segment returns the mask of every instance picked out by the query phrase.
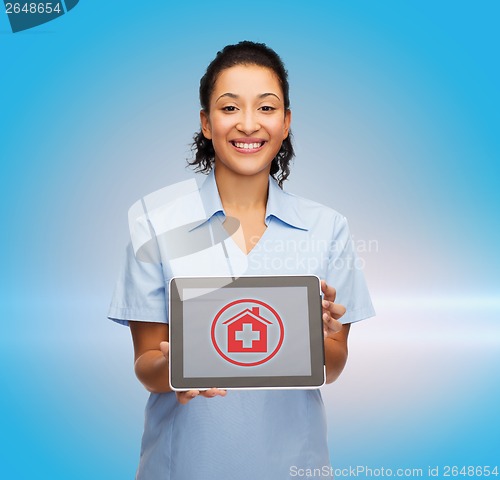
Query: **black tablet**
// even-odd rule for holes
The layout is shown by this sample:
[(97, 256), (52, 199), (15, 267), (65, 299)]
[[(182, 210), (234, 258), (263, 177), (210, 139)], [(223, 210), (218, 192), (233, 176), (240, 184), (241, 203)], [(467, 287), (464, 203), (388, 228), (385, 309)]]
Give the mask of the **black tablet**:
[(204, 277), (173, 277), (169, 285), (170, 386), (173, 390), (204, 389), (215, 387), (227, 389), (246, 388), (317, 388), (325, 383), (324, 347), (320, 282), (319, 277), (312, 275), (280, 276)]

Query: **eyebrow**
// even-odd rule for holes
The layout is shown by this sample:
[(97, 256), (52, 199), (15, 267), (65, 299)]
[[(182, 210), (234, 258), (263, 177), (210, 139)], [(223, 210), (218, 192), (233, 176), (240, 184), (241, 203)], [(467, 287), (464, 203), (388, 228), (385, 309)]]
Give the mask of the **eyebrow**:
[[(217, 98), (215, 102), (216, 102), (223, 97), (228, 97), (236, 99), (240, 98), (239, 95), (237, 95), (233, 93), (228, 92), (221, 95)], [(273, 96), (277, 98), (277, 99), (281, 101), (280, 97), (274, 93), (270, 92), (266, 92), (259, 95), (258, 96), (259, 100), (268, 96)]]

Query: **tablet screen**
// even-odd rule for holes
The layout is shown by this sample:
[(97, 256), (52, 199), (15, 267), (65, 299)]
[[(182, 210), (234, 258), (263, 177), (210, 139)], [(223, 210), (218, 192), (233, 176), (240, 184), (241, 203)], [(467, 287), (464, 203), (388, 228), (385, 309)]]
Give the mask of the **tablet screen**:
[(311, 275), (293, 276), (240, 277), (233, 279), (226, 277), (175, 277), (170, 284), (170, 380), (173, 389), (196, 388), (284, 388), (320, 386), (324, 381), (324, 361), (319, 278)]
[(270, 287), (265, 288), (236, 288), (220, 289), (206, 293), (199, 289), (187, 292), (190, 299), (183, 302), (184, 329), (183, 342), (183, 377), (209, 377), (307, 375), (311, 374), (307, 287)]

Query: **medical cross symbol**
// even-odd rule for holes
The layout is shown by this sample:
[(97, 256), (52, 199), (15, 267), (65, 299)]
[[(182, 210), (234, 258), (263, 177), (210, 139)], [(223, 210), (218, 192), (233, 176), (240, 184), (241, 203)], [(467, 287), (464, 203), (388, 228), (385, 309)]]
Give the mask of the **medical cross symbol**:
[(244, 323), (242, 326), (242, 330), (235, 331), (235, 339), (243, 342), (243, 348), (252, 348), (253, 342), (255, 340), (260, 340), (260, 332), (253, 330), (251, 323)]
[(249, 367), (260, 365), (272, 359), (278, 352), (283, 344), (284, 336), (284, 326), (279, 314), (270, 304), (258, 299), (244, 298), (229, 302), (220, 309), (213, 320), (210, 333), (213, 347), (222, 358), (235, 365)]

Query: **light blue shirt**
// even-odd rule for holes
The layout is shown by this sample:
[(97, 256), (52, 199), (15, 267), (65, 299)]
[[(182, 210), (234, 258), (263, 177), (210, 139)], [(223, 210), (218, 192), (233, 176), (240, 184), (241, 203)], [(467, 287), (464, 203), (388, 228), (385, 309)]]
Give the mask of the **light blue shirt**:
[[(200, 188), (191, 195), (180, 195), (178, 200), (165, 207), (154, 209), (137, 221), (138, 229), (155, 240), (155, 259), (144, 260), (137, 237), (127, 248), (126, 260), (117, 284), (108, 315), (110, 319), (126, 325), (130, 320), (168, 323), (168, 281), (174, 275), (256, 275), (315, 274), (337, 289), (337, 301), (348, 309), (341, 322), (351, 323), (373, 316), (374, 312), (345, 218), (332, 209), (281, 190), (273, 178), (269, 176), (269, 189), (265, 221), (267, 228), (255, 247), (246, 256), (222, 227), (225, 217), (213, 169)], [(178, 404), (174, 393), (151, 394), (146, 407), (145, 427), (137, 476), (139, 480), (189, 480), (201, 478), (205, 480), (278, 480), (291, 478), (292, 469), (330, 468), (325, 413), (320, 390), (229, 390), (226, 397), (196, 398), (185, 405)], [(171, 230), (181, 222), (189, 226), (176, 231), (177, 237), (172, 242)], [(192, 215), (199, 207), (193, 199), (199, 199), (204, 215)], [(168, 226), (167, 218), (176, 223)]]

